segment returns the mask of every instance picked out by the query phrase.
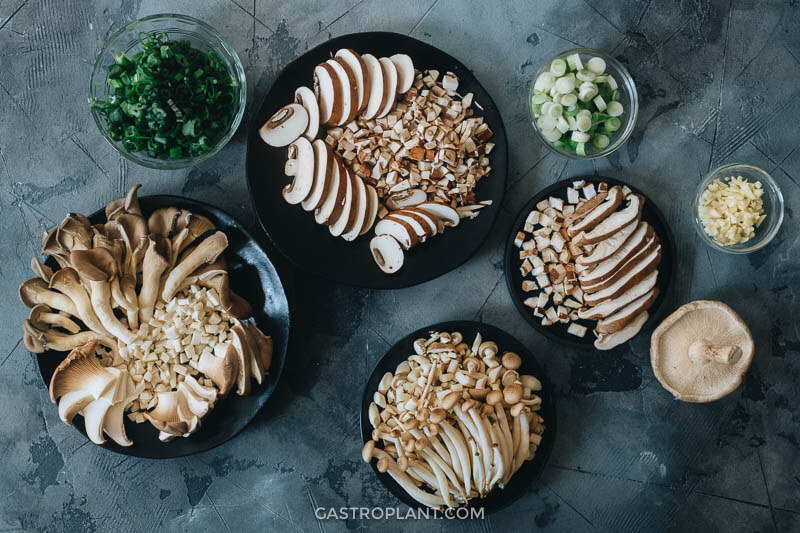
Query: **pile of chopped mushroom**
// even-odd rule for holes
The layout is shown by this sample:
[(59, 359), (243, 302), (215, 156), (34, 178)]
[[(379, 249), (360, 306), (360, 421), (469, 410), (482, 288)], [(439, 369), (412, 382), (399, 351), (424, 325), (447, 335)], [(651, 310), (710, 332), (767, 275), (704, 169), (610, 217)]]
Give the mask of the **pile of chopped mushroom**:
[(566, 189), (566, 198), (552, 197), (539, 202), (526, 218), (524, 228), (515, 235), (514, 243), (519, 249), (522, 292), (537, 292), (536, 296), (527, 297), (523, 304), (533, 310), (534, 316), (542, 318), (542, 325), (549, 326), (558, 323), (568, 323), (568, 333), (583, 338), (588, 330), (579, 320), (595, 320), (595, 348), (607, 350), (627, 341), (637, 334), (648, 318), (648, 310), (660, 293), (656, 285), (661, 255), (659, 240), (652, 227), (640, 218), (644, 199), (625, 186), (609, 187), (604, 181), (596, 185), (579, 180)]
[[(360, 54), (350, 49), (342, 49), (314, 69), (314, 92), (304, 86), (297, 89), (294, 102), (280, 109), (258, 130), (261, 137), (269, 146), (288, 146), (288, 159), (284, 172), (294, 180), (282, 190), (284, 198), (289, 204), (301, 204), (304, 210), (314, 212), (316, 222), (328, 227), (332, 235), (351, 241), (375, 228), (375, 236), (369, 245), (374, 259), (383, 272), (392, 274), (403, 266), (404, 251), (444, 231), (446, 226), (456, 226), (460, 218), (475, 218), (491, 201), (477, 202), (473, 188), (491, 171), (488, 155), (494, 147), (493, 133), (482, 117), (474, 116), (472, 92), (462, 96), (457, 93), (459, 79), (450, 71), (440, 78), (437, 70), (416, 71), (410, 57), (402, 53), (377, 59), (370, 54)], [(321, 125), (327, 128), (320, 140)]]
[(88, 436), (97, 445), (105, 442), (104, 434), (121, 446), (131, 446), (124, 429), (124, 414), (137, 423), (148, 421), (158, 429), (161, 441), (193, 434), (220, 396), (225, 397), (235, 384), (238, 395), (248, 395), (253, 377), (260, 384), (270, 369), (273, 342), (254, 325), (244, 322), (253, 314), (250, 305), (231, 290), (228, 271), (222, 255), (228, 244), (227, 236), (203, 216), (174, 207), (160, 208), (145, 219), (137, 199), (138, 184), (124, 197), (111, 202), (105, 209), (106, 223), (93, 225), (85, 216), (71, 212), (56, 229), (44, 234), (42, 253), (51, 256), (61, 267), (54, 272), (34, 258), (31, 265), (37, 276), (20, 285), (20, 299), (32, 310), (23, 324), (25, 347), (37, 354), (48, 350), (72, 352), (57, 367), (50, 381), (50, 399), (58, 405), (60, 418), (69, 425), (76, 414), (83, 415)]
[(363, 446), (362, 457), (366, 463), (376, 458), (378, 471), (387, 473), (414, 499), (424, 505), (435, 508), (461, 506), (476, 498), (483, 498), (496, 487), (503, 488), (523, 464), (533, 458), (545, 430), (544, 421), (539, 412), (543, 400), (535, 393), (541, 390), (541, 382), (533, 376), (518, 374), (522, 359), (514, 352), (501, 353), (495, 341), (483, 341), (479, 333), (471, 346), (463, 342), (462, 333), (433, 332), (428, 339), (420, 338), (414, 342), (415, 354), (382, 377), (369, 409), (369, 421), (373, 428), (372, 438)]

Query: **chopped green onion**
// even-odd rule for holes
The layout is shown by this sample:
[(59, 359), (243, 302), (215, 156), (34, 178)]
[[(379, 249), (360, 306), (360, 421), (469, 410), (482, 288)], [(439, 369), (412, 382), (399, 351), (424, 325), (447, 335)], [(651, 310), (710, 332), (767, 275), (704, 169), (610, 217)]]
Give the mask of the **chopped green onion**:
[(595, 147), (599, 149), (604, 149), (609, 145), (610, 139), (609, 137), (603, 134), (598, 134), (593, 137), (592, 142)]
[(578, 142), (576, 148), (576, 154), (581, 156), (585, 156), (586, 155), (585, 148), (585, 143), (583, 142)]

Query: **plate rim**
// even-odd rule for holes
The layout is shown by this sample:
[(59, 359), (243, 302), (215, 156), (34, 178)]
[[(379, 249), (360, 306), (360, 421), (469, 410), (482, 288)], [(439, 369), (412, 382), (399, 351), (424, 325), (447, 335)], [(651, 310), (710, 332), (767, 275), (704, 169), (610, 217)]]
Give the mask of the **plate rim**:
[[(386, 31), (365, 31), (348, 33), (331, 38), (304, 52), (282, 67), (260, 101), (258, 108), (248, 119), (245, 167), (248, 193), (255, 217), (261, 229), (278, 252), (296, 269), (308, 275), (312, 275), (333, 283), (351, 287), (378, 290), (394, 290), (412, 287), (423, 284), (443, 276), (459, 268), (475, 256), (491, 234), (498, 220), (501, 206), (506, 195), (509, 171), (508, 137), (501, 111), (491, 95), (469, 67), (451, 54), (431, 44), (401, 33)], [(251, 149), (255, 149), (253, 141), (260, 126), (256, 120), (268, 103), (267, 98), (275, 85), (285, 74), (287, 70), (308, 55), (339, 40), (346, 40), (354, 37), (399, 38), (424, 46), (433, 48), (447, 57), (470, 74), (487, 95), (489, 105), (497, 111), (499, 128), (505, 140), (502, 148), (506, 171), (502, 179), (503, 185), (499, 198), (492, 204), (498, 207), (493, 210), (487, 210), (491, 219), (487, 233), (476, 245), (474, 250), (449, 270), (428, 278), (408, 283), (402, 283), (396, 286), (386, 286), (355, 281), (345, 281), (329, 274), (328, 270), (312, 271), (297, 262), (291, 257), (276, 243), (259, 213), (254, 196), (249, 162)], [(392, 275), (385, 275), (385, 279), (391, 279)], [(491, 152), (496, 153), (498, 146)]]
[[(104, 444), (93, 444), (97, 447), (118, 455), (156, 460), (166, 460), (185, 457), (212, 450), (228, 442), (238, 436), (256, 419), (278, 390), (285, 369), (295, 327), (294, 314), (294, 294), (293, 279), (284, 267), (276, 264), (262, 245), (238, 219), (223, 209), (203, 201), (177, 195), (163, 194), (139, 196), (140, 202), (152, 201), (174, 201), (186, 205), (193, 204), (212, 213), (216, 212), (233, 220), (242, 234), (262, 251), (276, 273), (281, 284), (286, 300), (288, 322), (285, 346), (280, 358), (282, 362), (275, 377), (275, 385), (249, 420), (238, 429), (222, 440), (210, 446), (197, 449), (197, 450), (157, 456), (137, 453), (130, 447), (114, 446), (108, 438)], [(40, 360), (46, 354), (54, 351), (48, 350), (40, 354), (36, 354), (28, 351), (29, 355), (34, 359), (39, 375), (46, 391), (50, 386), (44, 377)], [(91, 443), (82, 424), (80, 429), (74, 424), (70, 424), (71, 428), (84, 438), (87, 442)], [(105, 205), (86, 217), (90, 219), (103, 213)], [(240, 398), (236, 395), (229, 395), (224, 401)], [(51, 255), (43, 255), (45, 261), (51, 260)], [(163, 443), (166, 447), (170, 443)]]
[[(475, 505), (485, 500), (475, 498), (463, 508), (483, 508), (486, 516), (507, 508), (522, 497), (530, 486), (542, 477), (552, 454), (557, 436), (557, 406), (553, 385), (546, 373), (545, 368), (541, 361), (526, 344), (503, 329), (488, 323), (471, 320), (449, 320), (422, 327), (408, 333), (388, 348), (384, 354), (377, 360), (365, 381), (359, 416), (361, 448), (366, 441), (371, 439), (371, 425), (368, 419), (368, 408), (372, 398), (369, 386), (379, 368), (389, 355), (405, 341), (413, 336), (424, 335), (430, 330), (445, 331), (457, 330), (466, 326), (479, 330), (483, 334), (483, 329), (490, 329), (516, 341), (523, 349), (522, 357), (528, 356), (534, 365), (541, 369), (540, 375), (536, 376), (542, 384), (542, 392), (549, 398), (548, 409), (551, 413), (550, 423), (546, 421), (546, 436), (542, 440), (543, 445), (538, 446), (536, 457), (541, 458), (535, 465), (538, 469), (518, 491), (491, 508)], [(379, 472), (375, 461), (370, 461), (369, 466), (383, 487), (398, 500), (411, 508), (424, 509), (428, 508), (410, 497), (388, 474)], [(490, 494), (504, 489), (495, 488)]]
[(507, 238), (504, 254), (504, 273), (507, 289), (517, 311), (530, 326), (548, 339), (563, 345), (584, 350), (597, 350), (592, 343), (588, 344), (583, 344), (557, 334), (536, 320), (524, 305), (518, 291), (512, 286), (511, 263), (514, 257), (514, 237), (521, 227), (526, 216), (533, 206), (556, 189), (569, 185), (573, 182), (579, 180), (595, 183), (606, 182), (610, 185), (628, 186), (634, 193), (642, 195), (645, 199), (646, 204), (660, 224), (664, 227), (666, 235), (658, 235), (662, 244), (665, 240), (670, 248), (671, 256), (668, 262), (670, 266), (670, 275), (659, 306), (655, 309), (641, 329), (632, 339), (608, 351), (615, 351), (654, 326), (666, 310), (666, 304), (673, 289), (677, 266), (677, 251), (674, 235), (665, 217), (654, 201), (639, 188), (618, 178), (599, 175), (579, 175), (560, 180), (545, 187), (533, 195), (523, 206), (515, 219)]

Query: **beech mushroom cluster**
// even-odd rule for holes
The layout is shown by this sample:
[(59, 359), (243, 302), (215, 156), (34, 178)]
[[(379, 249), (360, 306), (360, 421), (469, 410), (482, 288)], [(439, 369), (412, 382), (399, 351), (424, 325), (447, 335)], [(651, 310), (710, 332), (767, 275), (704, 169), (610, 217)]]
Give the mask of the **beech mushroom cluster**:
[(302, 86), (295, 92), (295, 101), (278, 110), (259, 130), (262, 140), (272, 147), (289, 146), (285, 174), (294, 180), (283, 189), (284, 199), (291, 204), (301, 204), (304, 210), (314, 212), (316, 222), (327, 227), (332, 235), (352, 241), (376, 227), (370, 248), (378, 267), (388, 275), (402, 268), (404, 251), (441, 232), (445, 226), (455, 226), (460, 218), (473, 218), (492, 201), (477, 202), (473, 190), (477, 183), (491, 171), (488, 156), (495, 144), (488, 142), (494, 134), (481, 117), (473, 116), (473, 94), (457, 95), (459, 79), (449, 71), (439, 80), (438, 70), (416, 71), (410, 57), (402, 53), (378, 59), (370, 54), (360, 54), (350, 49), (340, 49), (332, 58), (314, 68), (314, 91)]
[(542, 389), (539, 379), (529, 375), (520, 375), (521, 357), (513, 352), (502, 353), (494, 341), (486, 341), (478, 334), (471, 346), (465, 343), (460, 332), (433, 332), (428, 339), (420, 338), (414, 342), (415, 354), (382, 377), (368, 412), (373, 433), (362, 449), (362, 458), (366, 463), (376, 459), (378, 470), (389, 474), (410, 496), (423, 505), (435, 508), (460, 506), (472, 499), (484, 497), (496, 487), (503, 488), (524, 462), (533, 458), (545, 430), (544, 421), (539, 413), (542, 400), (536, 393)]
[(238, 395), (249, 394), (253, 378), (260, 384), (268, 372), (272, 355), (272, 339), (246, 320), (253, 314), (250, 304), (231, 290), (229, 274), (222, 254), (228, 245), (228, 239), (208, 218), (173, 206), (157, 209), (146, 218), (139, 205), (136, 184), (126, 196), (107, 204), (105, 224), (92, 224), (85, 216), (71, 212), (56, 229), (44, 234), (42, 252), (53, 257), (60, 267), (54, 271), (34, 258), (31, 265), (36, 277), (24, 281), (18, 292), (23, 303), (32, 309), (23, 324), (24, 344), (31, 352), (66, 351), (71, 352), (57, 368), (50, 382), (51, 400), (58, 403), (61, 419), (69, 425), (76, 414), (83, 414), (89, 439), (101, 445), (105, 434), (122, 447), (133, 444), (124, 434), (123, 415), (138, 423), (149, 421), (158, 430), (161, 441), (192, 434), (217, 401), (235, 387)]

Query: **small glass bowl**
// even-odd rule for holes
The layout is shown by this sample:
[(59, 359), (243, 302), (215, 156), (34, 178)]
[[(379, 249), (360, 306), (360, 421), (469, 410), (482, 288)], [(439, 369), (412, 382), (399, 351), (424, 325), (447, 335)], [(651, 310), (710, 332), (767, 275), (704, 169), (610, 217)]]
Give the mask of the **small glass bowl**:
[[(531, 123), (535, 132), (542, 142), (552, 151), (570, 159), (588, 160), (604, 157), (612, 153), (622, 146), (630, 136), (635, 126), (639, 106), (637, 89), (632, 77), (625, 67), (618, 61), (609, 55), (597, 50), (585, 48), (576, 48), (561, 53), (551, 58), (537, 71), (530, 84), (528, 99), (526, 103)], [(616, 80), (622, 95), (620, 102), (624, 108), (624, 113), (621, 117), (621, 124), (608, 146), (600, 150), (589, 143), (586, 147), (586, 155), (582, 156), (555, 146), (543, 136), (536, 123), (531, 101), (534, 95), (534, 83), (542, 73), (549, 71), (552, 61), (556, 59), (562, 59), (566, 61), (566, 56), (578, 53), (584, 63), (592, 57), (601, 57), (606, 63), (606, 72), (612, 75)]]
[(212, 149), (199, 156), (174, 159), (160, 159), (151, 157), (145, 152), (130, 152), (122, 150), (121, 143), (112, 139), (107, 132), (106, 121), (99, 111), (92, 109), (91, 112), (98, 127), (105, 138), (122, 156), (142, 166), (158, 169), (177, 169), (195, 165), (211, 157), (226, 145), (235, 133), (241, 122), (245, 110), (246, 98), (246, 80), (243, 66), (235, 50), (214, 28), (199, 20), (188, 16), (176, 14), (156, 14), (139, 19), (129, 24), (111, 36), (105, 44), (95, 61), (90, 81), (89, 92), (90, 99), (106, 99), (110, 93), (110, 88), (107, 83), (108, 65), (114, 64), (114, 52), (121, 51), (130, 56), (142, 47), (138, 37), (141, 33), (154, 34), (166, 33), (171, 40), (188, 40), (194, 48), (204, 51), (215, 51), (222, 60), (229, 73), (237, 82), (233, 115), (227, 131)]
[[(774, 180), (766, 171), (752, 165), (741, 163), (734, 163), (721, 166), (707, 174), (701, 182), (694, 197), (693, 210), (693, 217), (696, 229), (702, 240), (712, 248), (722, 252), (734, 254), (746, 254), (760, 249), (767, 245), (777, 234), (783, 221), (784, 209), (784, 200), (778, 184)], [(734, 245), (724, 246), (714, 241), (705, 231), (699, 215), (699, 208), (702, 194), (713, 180), (742, 176), (747, 181), (753, 182), (757, 181), (761, 182), (764, 192), (762, 198), (764, 213), (766, 217), (760, 226), (755, 229), (755, 236), (746, 242)]]

